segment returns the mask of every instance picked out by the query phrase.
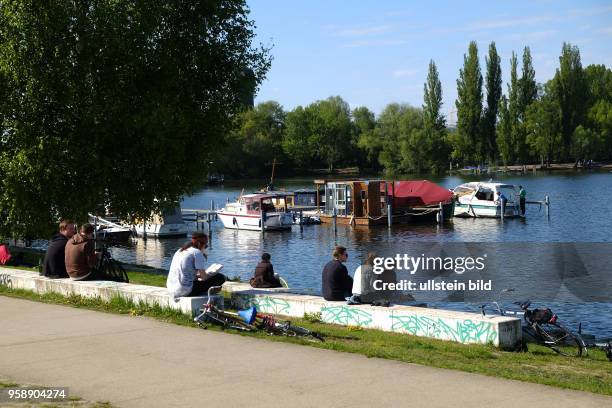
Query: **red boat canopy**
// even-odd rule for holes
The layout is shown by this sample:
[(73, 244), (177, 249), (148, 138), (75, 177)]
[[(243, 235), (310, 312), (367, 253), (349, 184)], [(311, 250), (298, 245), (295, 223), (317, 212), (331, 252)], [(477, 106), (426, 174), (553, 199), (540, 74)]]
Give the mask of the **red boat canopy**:
[(397, 181), (388, 183), (388, 195), (393, 198), (393, 206), (396, 208), (405, 207), (424, 206), (448, 202), (452, 197), (453, 193), (449, 190), (442, 187), (432, 182), (425, 180), (420, 180), (416, 181)]

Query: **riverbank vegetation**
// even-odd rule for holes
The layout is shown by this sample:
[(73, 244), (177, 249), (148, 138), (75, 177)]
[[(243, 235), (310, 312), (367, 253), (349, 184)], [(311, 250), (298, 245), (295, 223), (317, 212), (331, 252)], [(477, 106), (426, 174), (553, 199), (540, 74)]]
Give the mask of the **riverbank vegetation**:
[(270, 67), (271, 59), (268, 47), (253, 44), (256, 29), (245, 0), (223, 0), (212, 2), (180, 2), (165, 0), (151, 2), (102, 0), (94, 2), (42, 2), (30, 1), (2, 1), (0, 9), (0, 235), (31, 238), (51, 236), (60, 218), (69, 217), (81, 222), (87, 220), (87, 212), (104, 214), (108, 211), (125, 219), (147, 218), (154, 211), (200, 186), (207, 173), (210, 161), (216, 157), (234, 115), (252, 105), (253, 95)]
[(574, 162), (591, 160), (612, 161), (612, 70), (602, 65), (582, 66), (578, 47), (564, 42), (555, 76), (543, 84), (536, 83), (530, 47), (523, 48), (521, 62), (514, 51), (509, 62), (510, 81), (504, 91), (502, 80), (502, 62), (492, 41), (485, 57), (484, 78), (481, 70), (478, 46), (471, 42), (457, 80), (456, 127), (449, 127), (442, 113), (442, 89), (435, 61), (430, 62), (424, 89), (424, 100), (421, 108), (398, 103), (390, 103), (377, 115), (366, 107), (351, 108), (340, 96), (333, 96), (286, 112), (277, 101), (264, 102), (235, 116), (233, 130), (228, 136), (228, 144), (217, 163), (219, 171), (239, 177), (269, 174), (271, 164), (275, 158), (280, 162), (284, 174), (307, 173), (314, 169), (328, 169), (357, 166), (361, 169), (383, 171), (391, 175), (414, 173), (441, 173), (453, 166), (548, 164), (555, 162)]
[[(480, 374), (608, 395), (612, 395), (612, 371), (604, 353), (596, 350), (590, 351), (588, 357), (570, 358), (557, 355), (549, 349), (536, 345), (529, 345), (530, 351), (525, 353), (506, 352), (489, 345), (467, 345), (369, 329), (325, 324), (309, 319), (291, 319), (293, 323), (321, 333), (327, 338), (324, 343), (313, 343), (299, 338), (272, 336), (262, 333), (235, 333), (242, 335), (282, 342), (287, 342), (340, 351), (360, 354), (370, 357), (382, 358), (442, 368), (452, 369)], [(147, 317), (184, 326), (195, 326), (191, 318), (178, 311), (133, 302), (117, 297), (105, 302), (98, 298), (86, 298), (76, 295), (66, 297), (55, 293), (39, 294), (29, 291), (0, 286), (0, 295), (118, 314)], [(208, 330), (221, 330), (216, 326), (210, 325)]]

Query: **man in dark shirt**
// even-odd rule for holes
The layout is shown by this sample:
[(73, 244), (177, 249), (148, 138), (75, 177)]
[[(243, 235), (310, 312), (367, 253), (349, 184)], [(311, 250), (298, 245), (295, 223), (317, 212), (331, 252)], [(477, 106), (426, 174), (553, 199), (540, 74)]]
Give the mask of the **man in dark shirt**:
[(65, 248), (67, 241), (75, 235), (76, 231), (76, 225), (70, 220), (62, 220), (59, 225), (59, 233), (53, 236), (50, 242), (45, 256), (41, 275), (51, 278), (68, 278), (65, 263)]
[(263, 253), (261, 258), (261, 262), (259, 262), (255, 269), (254, 276), (250, 281), (251, 286), (255, 288), (276, 288), (282, 286), (280, 280), (275, 276), (273, 266), (270, 261), (272, 257), (267, 253)]
[(349, 258), (345, 247), (337, 246), (334, 250), (333, 255), (334, 259), (326, 264), (322, 273), (322, 293), (325, 300), (334, 301), (343, 301), (347, 297), (351, 295), (353, 280), (349, 275), (347, 269), (343, 264)]

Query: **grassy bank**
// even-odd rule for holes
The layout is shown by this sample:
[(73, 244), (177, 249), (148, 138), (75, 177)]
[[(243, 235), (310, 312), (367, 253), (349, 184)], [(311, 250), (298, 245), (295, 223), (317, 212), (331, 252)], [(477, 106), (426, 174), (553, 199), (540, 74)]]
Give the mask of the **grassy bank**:
[[(602, 351), (590, 351), (588, 357), (578, 358), (570, 358), (557, 355), (547, 348), (530, 344), (530, 351), (526, 353), (517, 353), (500, 351), (492, 346), (478, 345), (466, 345), (374, 330), (325, 324), (303, 319), (291, 319), (294, 323), (322, 333), (326, 338), (325, 343), (312, 343), (296, 338), (269, 336), (264, 333), (238, 333), (244, 335), (263, 338), (273, 341), (296, 343), (334, 350), (361, 354), (370, 357), (375, 357), (481, 374), (609, 395), (612, 395), (612, 363), (608, 362)], [(184, 326), (195, 326), (189, 317), (174, 310), (134, 303), (119, 297), (113, 298), (110, 302), (78, 296), (67, 297), (57, 294), (38, 294), (28, 291), (0, 286), (0, 295), (124, 315), (145, 316), (167, 322)], [(131, 272), (130, 276), (136, 282), (140, 277), (150, 282), (159, 276), (140, 276)], [(210, 326), (209, 330), (220, 330), (215, 326)]]

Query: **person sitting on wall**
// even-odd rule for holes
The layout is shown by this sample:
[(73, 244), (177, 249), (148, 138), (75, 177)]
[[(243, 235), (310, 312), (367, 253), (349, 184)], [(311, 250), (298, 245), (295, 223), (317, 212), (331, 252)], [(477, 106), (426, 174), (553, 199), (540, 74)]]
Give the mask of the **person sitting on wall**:
[(65, 248), (67, 243), (76, 233), (76, 227), (73, 221), (68, 219), (63, 219), (59, 225), (59, 232), (52, 237), (45, 255), (42, 268), (41, 275), (52, 279), (59, 278), (68, 278), (69, 276), (66, 270), (65, 257)]
[(98, 259), (95, 252), (94, 225), (87, 223), (81, 226), (79, 233), (74, 235), (66, 244), (65, 249), (65, 263), (66, 271), (70, 278), (74, 280), (99, 280), (104, 278), (100, 276), (97, 276), (95, 267)]
[(341, 301), (350, 296), (353, 284), (353, 280), (349, 275), (346, 267), (344, 264), (348, 258), (348, 254), (345, 247), (340, 246), (336, 246), (333, 252), (333, 260), (327, 263), (324, 268), (322, 274), (322, 294), (325, 300), (334, 301)]
[(208, 237), (205, 233), (194, 232), (190, 241), (186, 243), (174, 254), (167, 279), (166, 285), (169, 291), (176, 299), (180, 297), (186, 297), (199, 296), (207, 293), (208, 289), (213, 286), (220, 286), (228, 279), (222, 274), (217, 272), (211, 273), (206, 273), (206, 259), (204, 252), (208, 245)]
[(274, 272), (273, 266), (270, 261), (272, 257), (267, 253), (263, 253), (261, 257), (261, 262), (259, 262), (255, 269), (254, 276), (250, 280), (250, 285), (255, 288), (272, 288), (283, 287), (280, 281), (277, 277)]

